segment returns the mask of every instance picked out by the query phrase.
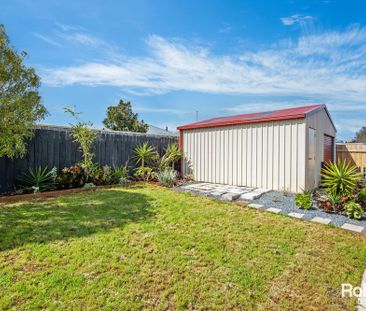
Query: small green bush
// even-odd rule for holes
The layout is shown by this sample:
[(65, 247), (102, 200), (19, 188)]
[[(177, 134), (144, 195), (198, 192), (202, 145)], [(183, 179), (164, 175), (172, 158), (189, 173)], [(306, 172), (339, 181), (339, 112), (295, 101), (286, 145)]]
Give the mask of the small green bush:
[(76, 165), (64, 168), (57, 177), (56, 180), (57, 183), (59, 188), (71, 188), (82, 187), (87, 181), (87, 174), (85, 169), (80, 164), (76, 164)]
[(360, 219), (363, 215), (364, 212), (360, 204), (354, 202), (350, 202), (346, 204), (345, 205), (345, 211), (348, 217), (351, 218), (356, 219)]
[(366, 187), (364, 187), (359, 193), (357, 199), (357, 203), (359, 203), (365, 212), (366, 210)]
[(298, 207), (302, 209), (308, 210), (312, 208), (313, 202), (310, 194), (306, 193), (302, 194), (296, 194), (295, 198), (295, 202)]
[(95, 184), (91, 183), (85, 183), (83, 187), (86, 188), (91, 188), (96, 187)]
[(154, 179), (155, 175), (152, 168), (145, 166), (141, 166), (137, 168), (134, 175), (137, 179), (145, 181), (149, 181), (153, 179)]
[(118, 184), (121, 185), (125, 185), (129, 183), (129, 180), (127, 178), (123, 177), (122, 177), (118, 180)]
[(129, 173), (129, 168), (126, 163), (126, 165), (117, 167), (114, 170), (112, 176), (112, 183), (117, 184), (124, 184), (126, 180), (127, 181), (128, 181)]
[(93, 163), (93, 164), (88, 165), (86, 169), (87, 170), (88, 180), (89, 183), (93, 183), (96, 185), (107, 185), (112, 183), (113, 177), (113, 172), (110, 166), (107, 165), (103, 166), (103, 167), (97, 164)]
[(169, 169), (164, 169), (166, 170), (157, 173), (156, 176), (159, 182), (163, 185), (167, 187), (173, 187), (177, 178), (177, 173), (175, 170)]
[(363, 199), (366, 199), (366, 187), (365, 187), (359, 192), (358, 197), (358, 198), (361, 202)]

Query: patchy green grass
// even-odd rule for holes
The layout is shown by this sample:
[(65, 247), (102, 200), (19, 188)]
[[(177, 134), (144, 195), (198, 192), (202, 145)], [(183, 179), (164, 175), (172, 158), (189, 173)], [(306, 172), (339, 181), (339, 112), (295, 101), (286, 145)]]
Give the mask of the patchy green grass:
[(86, 192), (54, 199), (0, 205), (0, 309), (17, 309), (34, 310), (39, 308), (64, 310), (123, 309), (202, 309), (331, 310), (354, 309), (356, 301), (348, 298), (340, 298), (341, 282), (348, 282), (358, 287), (366, 262), (366, 237), (338, 229), (250, 209), (238, 204), (232, 204), (176, 192), (151, 185), (138, 184), (127, 188), (116, 188)]

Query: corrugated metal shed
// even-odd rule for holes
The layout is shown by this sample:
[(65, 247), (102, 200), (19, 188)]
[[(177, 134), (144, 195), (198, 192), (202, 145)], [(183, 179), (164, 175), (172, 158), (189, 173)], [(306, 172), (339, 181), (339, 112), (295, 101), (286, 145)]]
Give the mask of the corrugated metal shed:
[(262, 112), (226, 117), (215, 118), (179, 127), (180, 133), (180, 145), (184, 153), (183, 174), (193, 174), (196, 181), (201, 181), (288, 191), (295, 192), (316, 187), (320, 180), (320, 169), (324, 156), (324, 148), (325, 136), (335, 138), (336, 131), (328, 111), (325, 105), (314, 105), (267, 112)]

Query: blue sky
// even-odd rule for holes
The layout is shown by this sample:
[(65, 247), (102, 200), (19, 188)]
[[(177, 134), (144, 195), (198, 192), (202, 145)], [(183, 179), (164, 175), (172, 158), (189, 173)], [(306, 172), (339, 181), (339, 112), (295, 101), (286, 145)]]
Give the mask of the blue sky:
[(147, 123), (172, 129), (179, 125), (195, 121), (198, 109), (199, 119), (317, 103), (327, 103), (337, 127), (339, 139), (350, 139), (359, 128), (366, 125), (366, 3), (362, 1), (334, 1), (330, 0), (310, 1), (156, 1), (21, 1), (14, 0), (0, 2), (0, 22), (5, 25), (12, 44), (19, 50), (26, 50), (29, 55), (27, 63), (35, 67), (42, 79), (41, 95), (50, 115), (42, 123), (65, 125), (71, 121), (63, 112), (63, 107), (75, 105), (78, 111), (82, 111), (84, 119), (92, 121), (97, 128), (101, 128), (106, 108), (122, 99), (131, 101), (135, 110)]

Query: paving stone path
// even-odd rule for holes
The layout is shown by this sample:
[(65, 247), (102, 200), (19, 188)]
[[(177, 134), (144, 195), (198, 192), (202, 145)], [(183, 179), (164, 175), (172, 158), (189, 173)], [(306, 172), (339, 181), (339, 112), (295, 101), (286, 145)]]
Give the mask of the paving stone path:
[[(273, 213), (286, 215), (303, 220), (306, 212), (305, 210), (304, 213), (290, 212), (285, 212), (281, 209), (274, 206), (270, 207), (251, 202), (259, 198), (264, 194), (270, 191), (265, 189), (258, 189), (247, 187), (241, 187), (219, 184), (217, 184), (198, 182), (180, 185), (177, 190), (181, 191), (218, 199), (231, 202), (234, 201), (244, 201), (248, 203), (248, 207), (252, 208), (265, 210)], [(306, 220), (326, 225), (335, 225), (350, 231), (366, 233), (366, 230), (364, 226), (352, 224), (347, 222), (341, 225), (334, 224), (330, 218), (316, 216), (310, 219), (309, 216)]]
[(204, 183), (189, 183), (191, 184), (186, 184), (179, 187), (180, 191), (190, 192), (206, 196), (218, 198), (227, 201), (242, 200), (246, 200), (250, 201), (258, 198), (265, 193), (269, 191), (265, 189), (256, 189), (248, 187), (240, 187), (220, 184)]

